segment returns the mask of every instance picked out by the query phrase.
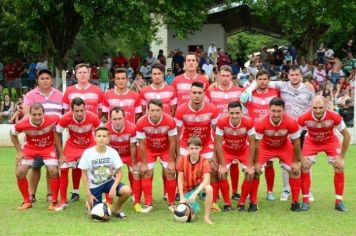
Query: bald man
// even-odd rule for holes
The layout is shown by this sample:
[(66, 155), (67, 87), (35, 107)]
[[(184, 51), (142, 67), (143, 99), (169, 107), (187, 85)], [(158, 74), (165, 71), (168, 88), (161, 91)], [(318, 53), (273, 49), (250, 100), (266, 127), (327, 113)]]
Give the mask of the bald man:
[[(305, 211), (309, 210), (310, 171), (311, 167), (316, 162), (316, 157), (319, 152), (325, 152), (328, 158), (328, 162), (333, 166), (335, 172), (334, 177), (334, 183), (336, 198), (335, 205), (335, 209), (342, 212), (348, 211), (347, 210), (343, 203), (344, 179), (344, 158), (350, 142), (350, 135), (342, 118), (339, 114), (326, 108), (326, 101), (324, 97), (320, 96), (315, 96), (312, 101), (311, 105), (311, 109), (299, 116), (297, 120), (300, 126), (308, 131), (305, 139), (302, 151), (302, 187), (303, 201), (301, 210)], [(342, 134), (343, 138), (341, 146), (339, 140), (335, 135), (334, 128), (335, 128)]]

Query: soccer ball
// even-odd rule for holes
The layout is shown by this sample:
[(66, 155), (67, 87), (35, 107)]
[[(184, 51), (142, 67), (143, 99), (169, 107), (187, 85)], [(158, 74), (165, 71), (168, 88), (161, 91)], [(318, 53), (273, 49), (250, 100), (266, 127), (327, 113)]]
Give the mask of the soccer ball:
[(111, 215), (111, 211), (107, 204), (105, 203), (99, 203), (92, 208), (91, 213), (91, 218), (95, 220), (102, 221), (108, 221), (110, 219)]
[(193, 218), (193, 214), (194, 214), (192, 209), (189, 205), (185, 203), (182, 203), (178, 205), (174, 211), (174, 217), (176, 221), (181, 222), (191, 222), (192, 218)]

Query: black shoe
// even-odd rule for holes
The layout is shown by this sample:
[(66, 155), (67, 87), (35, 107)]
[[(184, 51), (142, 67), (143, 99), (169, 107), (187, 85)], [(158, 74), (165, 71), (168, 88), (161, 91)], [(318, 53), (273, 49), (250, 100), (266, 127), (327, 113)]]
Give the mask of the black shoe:
[(291, 208), (290, 209), (295, 212), (297, 212), (301, 211), (300, 205), (297, 201), (296, 203), (292, 203), (291, 206)]
[(232, 209), (231, 205), (224, 205), (223, 210), (225, 212), (231, 211)]
[(244, 211), (246, 211), (245, 206), (246, 205), (237, 205), (237, 210), (241, 212)]
[(30, 197), (31, 203), (35, 203), (37, 201), (35, 195), (36, 194), (31, 194)]
[(176, 201), (180, 202), (178, 201), (180, 201), (180, 197), (179, 193), (176, 193), (175, 200)]
[(235, 200), (240, 200), (240, 196), (241, 197), (239, 193), (235, 193), (232, 195), (232, 199)]
[(248, 212), (256, 212), (258, 209), (257, 204), (250, 203), (248, 210)]
[(72, 203), (78, 201), (80, 197), (79, 194), (75, 193), (72, 193), (70, 201)]
[(126, 220), (127, 218), (126, 214), (122, 211), (121, 211), (117, 213), (113, 213), (112, 215), (117, 218), (122, 220)]

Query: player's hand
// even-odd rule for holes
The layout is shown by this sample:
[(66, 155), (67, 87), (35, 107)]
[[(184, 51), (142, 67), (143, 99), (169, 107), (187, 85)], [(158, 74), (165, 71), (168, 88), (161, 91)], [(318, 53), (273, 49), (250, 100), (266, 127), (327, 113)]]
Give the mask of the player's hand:
[(249, 101), (252, 101), (252, 91), (251, 91), (248, 89), (247, 89), (242, 93), (241, 93), (240, 97), (240, 101), (245, 104), (246, 103)]
[(186, 203), (188, 201), (184, 198), (186, 197), (180, 197), (180, 203)]
[(93, 196), (90, 192), (90, 194), (87, 194), (87, 200), (90, 205), (90, 206), (92, 209), (94, 205), (94, 201), (98, 201), (97, 200), (94, 195)]
[(140, 165), (138, 164), (133, 164), (132, 170), (133, 168), (133, 174), (138, 175), (140, 175)]
[(175, 167), (175, 163), (173, 162), (168, 162), (168, 164), (167, 169), (169, 173), (173, 176), (175, 176), (176, 171)]
[(219, 177), (219, 179), (223, 179), (227, 173), (227, 169), (225, 165), (219, 165), (218, 171)]
[(148, 167), (146, 163), (142, 163), (140, 169), (141, 174), (144, 175), (148, 172)]
[(300, 164), (297, 162), (293, 162), (291, 165), (291, 172), (294, 176), (298, 176), (300, 172)]
[(21, 162), (24, 157), (24, 156), (23, 152), (19, 152), (18, 154), (17, 152), (16, 159), (16, 164), (17, 166), (21, 165)]
[(342, 157), (337, 157), (332, 164), (334, 168), (339, 169), (343, 169), (344, 167), (344, 158)]
[[(58, 162), (59, 160), (59, 168), (65, 161), (65, 157), (66, 156), (62, 155), (60, 156)], [(78, 160), (78, 162), (79, 162), (79, 161)]]
[(312, 165), (312, 161), (310, 159), (302, 157), (301, 159), (301, 163), (303, 167), (303, 168), (308, 169), (310, 169)]
[(261, 171), (262, 167), (260, 163), (256, 163), (254, 167), (256, 173), (262, 173), (262, 169)]
[(208, 91), (212, 91), (214, 89), (218, 87), (218, 82), (212, 82), (214, 83), (210, 84), (210, 87), (209, 85)]
[(111, 188), (109, 192), (109, 197), (113, 199), (114, 198), (116, 197), (116, 188), (112, 187)]
[(245, 172), (247, 176), (247, 180), (248, 180), (250, 181), (254, 175), (255, 173), (255, 169), (252, 167), (250, 166), (246, 168), (245, 171)]

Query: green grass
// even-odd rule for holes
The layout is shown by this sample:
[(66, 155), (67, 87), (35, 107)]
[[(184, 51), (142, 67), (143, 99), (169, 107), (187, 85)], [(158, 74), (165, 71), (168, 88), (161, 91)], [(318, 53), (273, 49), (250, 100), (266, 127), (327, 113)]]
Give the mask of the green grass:
[[(68, 209), (62, 212), (49, 212), (45, 201), (46, 189), (42, 178), (37, 195), (38, 202), (34, 204), (33, 208), (25, 212), (15, 210), (21, 202), (21, 197), (17, 187), (14, 171), (15, 167), (15, 152), (13, 148), (0, 148), (0, 231), (0, 235), (113, 235), (221, 235), (336, 235), (356, 235), (355, 223), (356, 215), (356, 205), (354, 199), (356, 192), (356, 163), (352, 158), (356, 152), (356, 147), (351, 147), (348, 153), (346, 163), (346, 183), (344, 201), (349, 211), (345, 213), (336, 212), (333, 208), (334, 204), (333, 171), (327, 163), (325, 155), (319, 155), (317, 165), (313, 168), (312, 182), (313, 194), (316, 200), (311, 206), (311, 211), (300, 213), (294, 213), (289, 210), (290, 202), (281, 202), (277, 200), (273, 202), (266, 202), (265, 197), (266, 185), (263, 177), (260, 185), (259, 200), (259, 212), (251, 213), (233, 211), (228, 213), (213, 214), (211, 218), (216, 225), (210, 226), (204, 224), (202, 214), (191, 224), (183, 224), (175, 222), (162, 198), (162, 186), (159, 168), (157, 164), (154, 188), (154, 209), (152, 213), (145, 215), (133, 213), (131, 201), (127, 202), (124, 209), (129, 218), (125, 221), (113, 219), (106, 223), (91, 222), (84, 214), (84, 199), (71, 205)], [(276, 175), (275, 192), (278, 199), (282, 189), (280, 169), (275, 162)]]

